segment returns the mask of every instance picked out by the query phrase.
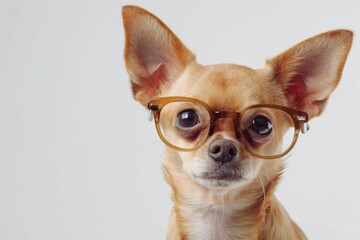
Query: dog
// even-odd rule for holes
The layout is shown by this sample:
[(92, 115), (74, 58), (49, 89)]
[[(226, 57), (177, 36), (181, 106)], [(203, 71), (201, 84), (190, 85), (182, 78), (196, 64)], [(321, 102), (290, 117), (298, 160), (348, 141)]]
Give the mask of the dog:
[(305, 234), (291, 219), (278, 200), (273, 194), (284, 170), (284, 158), (294, 146), (299, 134), (308, 130), (308, 120), (318, 116), (322, 113), (329, 97), (338, 84), (352, 43), (353, 32), (341, 29), (319, 34), (300, 43), (273, 58), (266, 61), (265, 67), (256, 69), (234, 64), (221, 64), (205, 66), (196, 62), (196, 57), (166, 25), (154, 15), (144, 9), (134, 6), (124, 6), (122, 11), (125, 34), (125, 48), (124, 55), (127, 71), (129, 75), (134, 98), (152, 113), (158, 134), (165, 145), (163, 169), (166, 181), (172, 189), (174, 206), (170, 217), (167, 239), (173, 240), (246, 239), (279, 240), (306, 239)]

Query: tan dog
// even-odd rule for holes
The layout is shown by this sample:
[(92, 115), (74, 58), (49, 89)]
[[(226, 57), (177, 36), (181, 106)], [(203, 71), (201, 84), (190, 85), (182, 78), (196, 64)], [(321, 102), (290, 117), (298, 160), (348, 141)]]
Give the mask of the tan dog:
[(330, 95), (339, 82), (346, 59), (352, 43), (352, 32), (347, 30), (337, 30), (323, 33), (298, 44), (276, 57), (267, 61), (263, 69), (253, 69), (233, 64), (224, 64), (204, 66), (196, 62), (195, 56), (174, 34), (170, 29), (155, 16), (139, 7), (125, 6), (122, 11), (126, 37), (125, 56), (126, 65), (131, 81), (135, 99), (153, 112), (159, 136), (166, 145), (164, 160), (164, 170), (166, 179), (173, 191), (174, 204), (168, 231), (168, 239), (207, 239), (264, 239), (277, 240), (306, 239), (305, 235), (291, 219), (273, 194), (283, 171), (283, 157), (291, 150), (295, 143), (300, 130), (306, 132), (307, 120), (317, 116), (322, 112)]

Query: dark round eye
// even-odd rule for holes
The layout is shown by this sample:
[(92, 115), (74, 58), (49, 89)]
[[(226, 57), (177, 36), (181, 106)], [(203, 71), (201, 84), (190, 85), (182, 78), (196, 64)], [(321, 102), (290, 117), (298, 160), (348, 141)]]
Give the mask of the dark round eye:
[(199, 122), (199, 118), (195, 111), (193, 110), (184, 110), (178, 114), (176, 121), (177, 126), (181, 128), (187, 128), (185, 129), (192, 128), (198, 124)]
[(272, 131), (272, 124), (270, 120), (263, 116), (256, 116), (252, 121), (249, 127), (256, 133), (263, 136), (269, 135)]

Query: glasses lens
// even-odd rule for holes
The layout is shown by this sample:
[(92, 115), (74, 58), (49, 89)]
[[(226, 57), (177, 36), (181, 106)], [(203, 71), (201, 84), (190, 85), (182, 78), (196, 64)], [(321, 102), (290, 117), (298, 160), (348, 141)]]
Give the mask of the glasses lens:
[(283, 154), (292, 146), (295, 135), (295, 127), (291, 116), (286, 112), (282, 110), (274, 108), (262, 108), (249, 109), (243, 113), (241, 124), (242, 135), (245, 146), (249, 151), (258, 156), (267, 157), (271, 157)]
[(163, 137), (168, 143), (176, 147), (184, 149), (193, 149), (201, 145), (206, 139), (208, 135), (210, 127), (210, 115), (207, 109), (203, 106), (189, 102), (171, 102), (166, 105), (162, 108), (160, 113), (159, 120), (160, 130)]

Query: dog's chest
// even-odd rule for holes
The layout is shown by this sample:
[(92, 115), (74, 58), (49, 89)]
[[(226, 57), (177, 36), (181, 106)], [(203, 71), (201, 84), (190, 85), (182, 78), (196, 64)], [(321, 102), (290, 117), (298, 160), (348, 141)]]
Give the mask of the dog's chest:
[(225, 208), (221, 206), (213, 206), (213, 207), (198, 209), (199, 210), (194, 210), (187, 216), (191, 216), (188, 220), (186, 226), (189, 237), (189, 239), (206, 240), (213, 240), (218, 239), (225, 240), (232, 239), (240, 229), (234, 230), (235, 223), (230, 222), (233, 217), (233, 211)]

